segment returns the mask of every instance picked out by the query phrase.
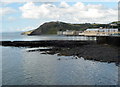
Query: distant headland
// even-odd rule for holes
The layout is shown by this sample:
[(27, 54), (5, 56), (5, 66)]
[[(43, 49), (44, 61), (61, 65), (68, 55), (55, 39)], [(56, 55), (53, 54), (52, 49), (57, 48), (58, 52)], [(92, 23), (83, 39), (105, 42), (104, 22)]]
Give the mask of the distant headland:
[(118, 28), (118, 24), (120, 24), (120, 21), (116, 21), (106, 24), (91, 23), (76, 24), (74, 24), (62, 22), (56, 21), (58, 22), (47, 22), (41, 25), (37, 28), (30, 31), (23, 32), (22, 35), (37, 35), (52, 34), (57, 34), (57, 31), (61, 31), (72, 30), (79, 31), (83, 31), (89, 28), (101, 28), (99, 27), (106, 28)]

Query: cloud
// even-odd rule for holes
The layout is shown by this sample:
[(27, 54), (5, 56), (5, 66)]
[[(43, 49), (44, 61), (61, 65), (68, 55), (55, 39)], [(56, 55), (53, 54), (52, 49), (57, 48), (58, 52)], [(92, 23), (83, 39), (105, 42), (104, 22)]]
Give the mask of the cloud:
[[(8, 3), (21, 2), (19, 3), (24, 2), (59, 2), (64, 1), (68, 2), (68, 0), (1, 0), (1, 2)], [(120, 0), (76, 0), (72, 1), (74, 0), (69, 0), (69, 2), (118, 2)]]
[(15, 21), (17, 19), (15, 17), (11, 16), (9, 16), (8, 19), (8, 21)]
[(66, 8), (70, 6), (65, 2), (64, 1), (60, 3), (60, 7)]
[(44, 4), (40, 6), (35, 6), (35, 4), (31, 2), (32, 3), (28, 3), (21, 7), (20, 6), (20, 10), (24, 13), (21, 15), (25, 18), (33, 18), (46, 17), (47, 15), (48, 13), (49, 15), (49, 9), (47, 8), (51, 6)]
[(33, 19), (50, 20), (56, 20), (56, 21), (58, 20), (68, 22), (78, 23), (83, 22), (95, 22), (104, 23), (108, 22), (107, 23), (112, 21), (116, 21), (118, 18), (118, 13), (117, 9), (106, 8), (102, 5), (101, 4), (95, 5), (91, 4), (85, 5), (84, 3), (78, 2), (75, 4), (71, 6), (65, 2), (61, 2), (59, 6), (58, 6), (51, 4), (46, 4), (36, 5), (32, 2), (30, 2), (25, 4), (18, 9), (20, 9), (22, 13), (22, 17), (24, 18)]
[(7, 4), (13, 3), (17, 3), (15, 2), (19, 3), (30, 2), (55, 2), (59, 0), (1, 0), (2, 3), (9, 3)]
[(27, 27), (17, 28), (16, 31), (20, 31), (24, 32), (25, 31), (29, 31), (35, 29), (36, 29), (36, 27), (30, 26), (25, 26)]
[(8, 14), (14, 13), (16, 10), (12, 8), (8, 7), (6, 7), (2, 8), (4, 7), (0, 8), (0, 16), (2, 16)]

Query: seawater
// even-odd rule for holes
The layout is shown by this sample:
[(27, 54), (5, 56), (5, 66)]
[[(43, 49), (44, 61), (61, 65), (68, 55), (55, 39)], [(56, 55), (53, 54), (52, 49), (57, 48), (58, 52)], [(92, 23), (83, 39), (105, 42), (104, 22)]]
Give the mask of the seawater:
[[(83, 58), (75, 59), (73, 59), (71, 58), (75, 56), (59, 56), (56, 54), (44, 54), (40, 52), (37, 51), (31, 52), (26, 51), (35, 48), (27, 48), (9, 47), (5, 47), (1, 46), (0, 48), (2, 49), (2, 85), (117, 85), (118, 79), (118, 67), (115, 63), (99, 62), (101, 61), (86, 60)], [(14, 34), (10, 35), (12, 34), (6, 35), (4, 33), (2, 40), (45, 40), (45, 38), (49, 40), (50, 39), (52, 38), (53, 39), (61, 37), (66, 39), (67, 38), (71, 39), (70, 37), (60, 36), (56, 37), (56, 36), (32, 36), (25, 36), (17, 35), (20, 33), (16, 33), (16, 35)], [(63, 60), (58, 60), (60, 58)]]
[(27, 41), (40, 40), (96, 40), (96, 38), (95, 37), (91, 37), (77, 36), (65, 36), (51, 35), (42, 35), (36, 36), (38, 35), (34, 36), (21, 35), (21, 32), (13, 32), (11, 33), (0, 33), (0, 37), (1, 35), (0, 40), (1, 41), (6, 41), (7, 40), (14, 41), (18, 40), (16, 41)]

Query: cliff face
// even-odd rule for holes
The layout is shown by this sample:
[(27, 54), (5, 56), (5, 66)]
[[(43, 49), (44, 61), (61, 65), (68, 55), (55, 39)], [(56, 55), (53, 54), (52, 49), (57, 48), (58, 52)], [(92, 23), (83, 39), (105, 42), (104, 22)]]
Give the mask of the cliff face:
[(57, 34), (57, 31), (74, 30), (79, 31), (83, 31), (88, 28), (95, 28), (104, 27), (102, 28), (110, 27), (108, 28), (112, 27), (108, 24), (92, 24), (88, 23), (82, 24), (73, 24), (61, 22), (47, 22), (43, 24), (36, 29), (29, 32), (24, 32), (26, 34), (27, 33), (27, 35), (34, 35), (49, 34)]

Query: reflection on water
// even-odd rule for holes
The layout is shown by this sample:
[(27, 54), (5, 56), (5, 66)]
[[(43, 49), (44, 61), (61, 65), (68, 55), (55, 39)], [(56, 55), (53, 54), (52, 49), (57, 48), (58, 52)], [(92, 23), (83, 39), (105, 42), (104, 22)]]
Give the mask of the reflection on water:
[[(60, 49), (58, 48), (54, 50), (52, 48), (28, 48), (2, 47), (3, 51), (2, 55), (3, 57), (3, 85), (116, 85), (118, 80), (118, 67), (113, 61), (112, 63), (96, 61), (92, 61), (88, 59), (86, 60), (82, 57), (80, 57), (77, 55), (79, 58), (76, 59), (75, 56), (76, 58), (75, 51), (73, 56), (72, 51), (77, 48), (62, 48)], [(38, 49), (52, 49), (51, 51), (44, 50), (40, 51), (40, 50), (38, 52)], [(68, 51), (69, 49), (69, 53), (68, 55)], [(33, 51), (28, 51), (31, 50)], [(6, 54), (7, 52), (7, 56)], [(60, 61), (59, 59), (60, 57)]]
[(45, 35), (35, 36), (31, 36), (21, 35), (21, 33), (17, 32), (19, 33), (2, 33), (2, 37), (0, 37), (0, 41), (6, 41), (7, 40), (14, 41), (18, 40), (16, 41), (26, 41), (39, 40), (96, 40), (96, 38), (95, 37), (91, 37), (77, 36), (64, 36), (50, 35)]
[[(70, 48), (65, 48), (51, 47), (27, 48), (7, 47), (1, 47), (2, 49), (2, 76), (3, 76), (2, 80), (2, 84), (5, 85), (116, 85), (118, 81), (118, 64), (117, 60), (118, 56), (118, 49), (113, 47), (105, 46), (100, 46), (94, 45), (88, 46), (90, 45), (85, 45), (85, 46)], [(95, 40), (95, 38), (93, 37), (69, 36), (54, 36), (56, 35), (48, 36), (24, 36), (19, 34), (21, 33), (12, 33), (8, 34), (4, 33), (2, 38), (0, 38), (0, 40), (51, 40)]]

